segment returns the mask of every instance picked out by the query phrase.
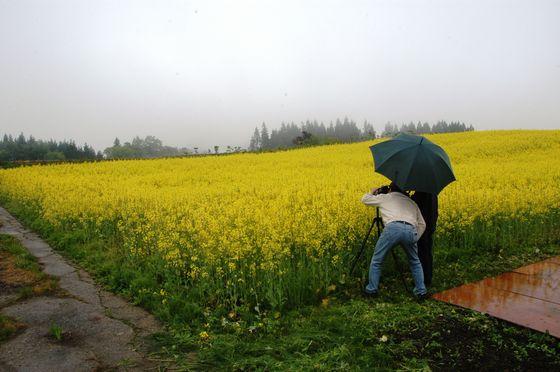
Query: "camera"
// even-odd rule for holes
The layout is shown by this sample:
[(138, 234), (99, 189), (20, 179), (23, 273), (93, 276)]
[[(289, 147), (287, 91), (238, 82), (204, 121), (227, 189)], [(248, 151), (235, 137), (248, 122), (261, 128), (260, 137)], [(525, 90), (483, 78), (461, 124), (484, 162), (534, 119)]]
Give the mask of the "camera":
[(390, 186), (386, 185), (379, 187), (375, 193), (375, 195), (384, 194), (386, 194), (390, 192)]

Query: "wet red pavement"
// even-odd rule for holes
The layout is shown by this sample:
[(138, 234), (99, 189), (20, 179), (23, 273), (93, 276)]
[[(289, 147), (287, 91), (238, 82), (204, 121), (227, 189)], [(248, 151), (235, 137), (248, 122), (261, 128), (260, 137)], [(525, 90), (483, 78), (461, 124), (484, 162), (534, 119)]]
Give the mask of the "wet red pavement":
[(543, 332), (547, 332), (560, 339), (560, 255), (535, 264), (522, 267), (493, 278), (488, 278), (478, 282), (468, 284), (435, 294), (433, 298), (438, 300), (474, 310), (526, 327)]

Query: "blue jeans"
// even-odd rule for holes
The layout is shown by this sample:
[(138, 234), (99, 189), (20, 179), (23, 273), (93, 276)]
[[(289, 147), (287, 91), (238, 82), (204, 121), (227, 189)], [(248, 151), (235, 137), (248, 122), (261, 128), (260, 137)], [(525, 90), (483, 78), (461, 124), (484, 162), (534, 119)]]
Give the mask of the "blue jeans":
[(418, 255), (417, 240), (418, 240), (416, 228), (410, 225), (399, 222), (392, 222), (386, 225), (377, 242), (371, 262), (369, 272), (369, 282), (366, 288), (366, 292), (371, 293), (378, 291), (380, 277), (383, 260), (390, 249), (399, 244), (403, 246), (409, 261), (410, 270), (411, 270), (415, 285), (413, 292), (417, 295), (421, 295), (427, 292), (424, 282), (422, 267)]

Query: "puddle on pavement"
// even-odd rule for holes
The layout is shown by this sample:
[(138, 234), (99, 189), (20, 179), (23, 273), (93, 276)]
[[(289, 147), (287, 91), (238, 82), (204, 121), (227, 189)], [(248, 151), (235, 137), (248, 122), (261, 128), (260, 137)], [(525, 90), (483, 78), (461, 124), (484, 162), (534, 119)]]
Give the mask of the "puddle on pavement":
[(493, 278), (488, 278), (478, 282), (468, 284), (436, 294), (432, 297), (438, 300), (478, 311), (523, 326), (543, 332), (548, 332), (552, 335), (560, 338), (560, 256), (520, 268)]

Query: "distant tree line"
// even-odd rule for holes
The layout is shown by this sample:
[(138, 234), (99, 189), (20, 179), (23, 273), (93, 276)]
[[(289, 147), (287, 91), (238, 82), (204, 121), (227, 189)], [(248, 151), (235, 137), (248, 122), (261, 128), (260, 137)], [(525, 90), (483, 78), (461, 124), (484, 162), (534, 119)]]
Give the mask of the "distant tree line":
[(191, 152), (185, 148), (179, 148), (168, 146), (164, 146), (161, 140), (153, 136), (147, 136), (143, 139), (137, 136), (132, 139), (132, 142), (126, 142), (122, 144), (118, 138), (115, 138), (113, 146), (109, 147), (104, 150), (105, 157), (109, 159), (144, 158), (170, 157), (177, 156), (187, 155)]
[(305, 145), (316, 145), (343, 142), (353, 142), (376, 138), (376, 133), (371, 123), (364, 121), (361, 130), (355, 121), (351, 120), (346, 117), (342, 120), (338, 119), (333, 123), (332, 120), (327, 126), (322, 122), (308, 120), (297, 125), (293, 122), (289, 123), (282, 122), (280, 128), (274, 129), (269, 133), (265, 123), (262, 124), (261, 129), (255, 128), (253, 135), (250, 140), (249, 147), (249, 151), (268, 150), (286, 148)]
[(45, 141), (36, 139), (32, 136), (26, 137), (22, 134), (14, 138), (10, 135), (4, 134), (0, 143), (0, 161), (42, 160), (84, 160), (91, 159), (91, 160), (103, 158), (103, 156), (100, 152), (96, 153), (94, 149), (86, 144), (79, 146), (72, 140), (59, 142), (52, 140)]
[[(285, 148), (333, 143), (344, 143), (368, 140), (377, 138), (377, 134), (372, 124), (366, 120), (360, 129), (355, 121), (345, 118), (343, 120), (337, 119), (333, 124), (332, 120), (327, 126), (322, 122), (308, 120), (297, 125), (293, 122), (289, 124), (282, 122), (280, 128), (269, 131), (265, 123), (262, 124), (260, 129), (256, 127), (249, 143), (249, 151), (272, 150)], [(403, 124), (400, 127), (396, 124), (387, 123), (380, 137), (390, 137), (402, 133), (425, 134), (457, 132), (471, 131), (475, 129), (472, 125), (468, 126), (461, 122), (452, 122), (440, 121), (432, 125), (426, 122)]]
[(161, 140), (153, 136), (147, 136), (143, 138), (136, 136), (129, 142), (122, 142), (116, 137), (112, 146), (107, 148), (102, 152), (97, 152), (90, 146), (86, 144), (79, 146), (73, 141), (37, 140), (33, 136), (25, 137), (22, 133), (15, 138), (11, 135), (5, 134), (0, 143), (0, 163), (0, 167), (12, 164), (17, 166), (17, 162), (40, 162), (115, 159), (146, 158), (151, 158), (196, 155), (205, 155), (242, 152), (246, 150), (238, 146), (225, 146), (224, 151), (220, 152), (220, 146), (213, 146), (213, 150), (199, 150), (198, 146), (192, 149), (164, 146)]
[[(143, 158), (150, 158), (180, 156), (202, 154), (212, 154), (211, 149), (199, 152), (199, 147), (194, 147), (192, 151), (186, 148), (180, 148), (163, 145), (161, 140), (153, 136), (147, 136), (143, 139), (137, 136), (130, 142), (121, 143), (116, 137), (112, 146), (107, 148), (103, 152), (96, 152), (93, 148), (86, 144), (79, 146), (73, 140), (57, 141), (36, 139), (32, 136), (26, 137), (22, 134), (14, 138), (10, 135), (4, 134), (0, 143), (0, 161), (7, 162), (28, 160), (33, 161), (94, 160), (104, 159)], [(346, 143), (374, 139), (378, 137), (373, 125), (366, 120), (360, 129), (356, 122), (347, 118), (337, 120), (326, 125), (322, 122), (308, 120), (299, 124), (282, 122), (280, 128), (269, 131), (264, 122), (260, 129), (256, 127), (250, 140), (249, 151), (269, 150), (334, 143)], [(397, 125), (390, 123), (386, 124), (381, 136), (388, 137), (403, 133), (428, 134), (473, 131), (475, 127), (459, 122), (453, 122), (440, 121), (432, 125), (426, 122), (421, 122)], [(225, 153), (242, 152), (246, 150), (238, 146), (226, 146)], [(220, 154), (219, 146), (213, 146), (213, 154)]]
[(475, 131), (472, 125), (468, 126), (460, 121), (447, 123), (446, 121), (439, 121), (435, 124), (431, 125), (426, 122), (422, 123), (418, 121), (415, 125), (412, 121), (408, 124), (401, 124), (400, 129), (397, 124), (391, 124), (390, 122), (386, 124), (381, 136), (384, 137), (391, 137), (401, 133), (424, 134), (450, 133), (455, 132)]

